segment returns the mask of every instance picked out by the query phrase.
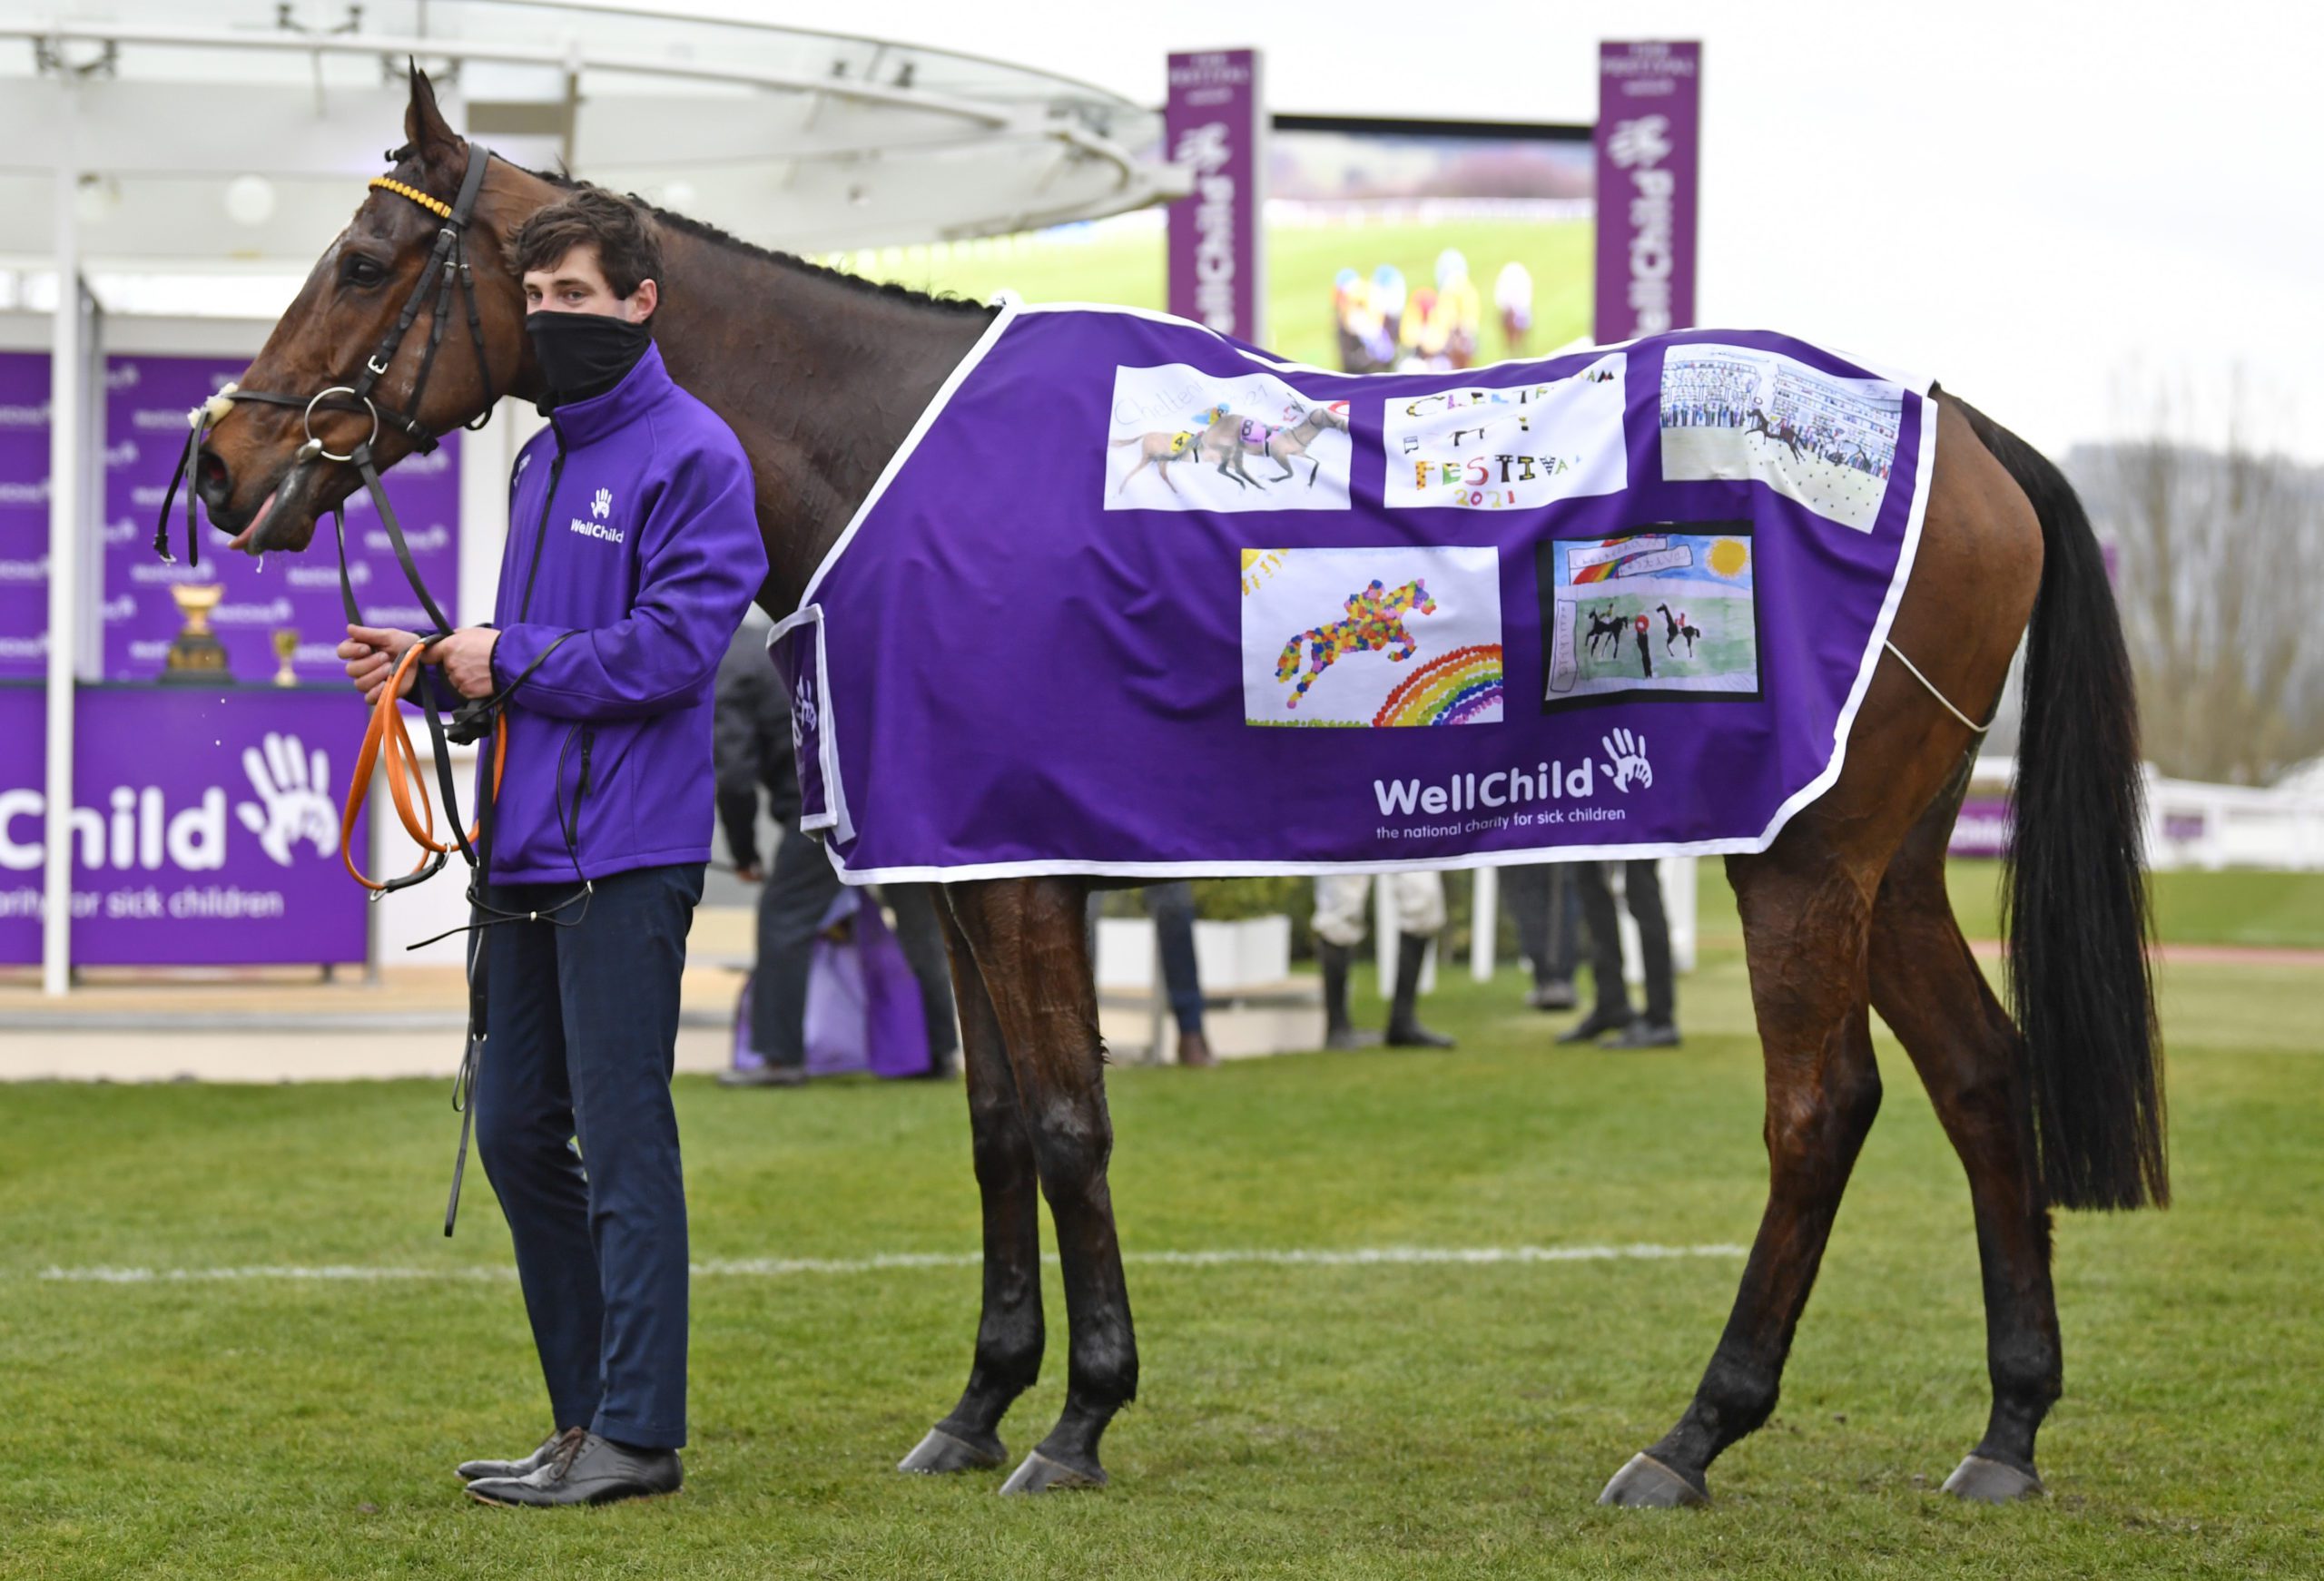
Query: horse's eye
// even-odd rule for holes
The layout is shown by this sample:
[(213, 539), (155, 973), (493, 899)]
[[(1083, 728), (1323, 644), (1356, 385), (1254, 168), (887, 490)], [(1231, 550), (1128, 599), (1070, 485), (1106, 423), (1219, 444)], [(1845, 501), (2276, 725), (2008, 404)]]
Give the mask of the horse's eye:
[(385, 277), (385, 272), (378, 263), (367, 257), (358, 255), (350, 258), (343, 266), (342, 278), (346, 284), (359, 288), (368, 288), (379, 284)]

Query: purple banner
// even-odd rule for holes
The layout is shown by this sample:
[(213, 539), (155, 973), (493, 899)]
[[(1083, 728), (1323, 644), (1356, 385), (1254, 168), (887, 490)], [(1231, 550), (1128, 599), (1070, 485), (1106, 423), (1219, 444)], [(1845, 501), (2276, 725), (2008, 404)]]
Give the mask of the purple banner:
[(1167, 206), (1168, 310), (1252, 344), (1265, 339), (1261, 222), (1264, 115), (1259, 51), (1240, 50), (1170, 54), (1164, 142), (1168, 159), (1194, 172), (1193, 193)]
[(2010, 810), (2007, 798), (1995, 796), (1971, 796), (1964, 801), (1948, 841), (1948, 854), (1957, 858), (1998, 858), (2005, 854), (2010, 823)]
[(1595, 339), (1606, 345), (1694, 325), (1699, 170), (1700, 51), (1699, 43), (1605, 43), (1600, 45), (1600, 101), (1595, 140), (1597, 226)]
[[(236, 680), (261, 683), (275, 679), (281, 663), (272, 644), (275, 633), (289, 628), (299, 634), (292, 669), (302, 682), (344, 682), (333, 650), (344, 633), (335, 556), (326, 541), (307, 555), (271, 555), (262, 562), (224, 550), (224, 537), (204, 524), (201, 568), (186, 565), (182, 516), (172, 526), (176, 565), (162, 563), (150, 551), (154, 521), (185, 442), (187, 410), (242, 373), (244, 364), (225, 358), (118, 356), (107, 358), (103, 672), (107, 680), (152, 680), (162, 673), (168, 646), (183, 622), (168, 589), (174, 582), (219, 582), (225, 592), (208, 621), (225, 647)], [(389, 474), (389, 487), (421, 575), (443, 601), (458, 587), (458, 436), (452, 435), (430, 456), (407, 457)], [(416, 630), (430, 624), (412, 595), (366, 492), (359, 489), (347, 502), (350, 573), (359, 600), (371, 624)], [(326, 517), (317, 531), (327, 540), (332, 527)]]
[[(187, 965), (360, 962), (367, 955), (366, 893), (346, 876), (339, 853), (340, 811), (363, 714), (352, 693), (244, 689), (94, 687), (80, 691), (76, 719), (73, 959), (79, 965)], [(0, 965), (39, 962), (44, 821), (44, 688), (0, 687)], [(355, 851), (366, 853), (368, 813), (356, 830)]]
[(49, 358), (45, 353), (0, 352), (0, 679), (39, 679), (46, 664), (50, 463)]

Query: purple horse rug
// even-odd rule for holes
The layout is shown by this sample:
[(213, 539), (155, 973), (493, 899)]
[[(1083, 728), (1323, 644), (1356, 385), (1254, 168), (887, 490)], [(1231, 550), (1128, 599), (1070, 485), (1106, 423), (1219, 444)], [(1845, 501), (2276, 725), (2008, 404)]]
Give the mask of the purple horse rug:
[(1934, 459), (1931, 385), (1765, 331), (1696, 330), (1456, 374), (1342, 376), (1282, 361), (1190, 322), (1134, 310), (1003, 305), (995, 322), (936, 397), (769, 643), (791, 689), (807, 818), (850, 883), (1087, 872), (1133, 877), (1289, 873), (1758, 850), (1839, 775), (1844, 744), (1913, 565)]

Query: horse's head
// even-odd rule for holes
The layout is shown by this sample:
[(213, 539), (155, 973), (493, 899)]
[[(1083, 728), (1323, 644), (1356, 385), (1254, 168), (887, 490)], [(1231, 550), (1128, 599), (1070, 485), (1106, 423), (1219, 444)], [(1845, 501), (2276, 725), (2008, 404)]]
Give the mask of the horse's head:
[(1333, 402), (1312, 409), (1308, 415), (1316, 419), (1322, 428), (1347, 431), (1349, 425), (1348, 402)]
[[(471, 148), (444, 121), (427, 77), (413, 67), (405, 126), (407, 142), (386, 182), (370, 187), (350, 223), (325, 251), (237, 387), (245, 395), (212, 403), (212, 427), (196, 458), (192, 484), (215, 526), (234, 535), (231, 546), (251, 552), (303, 550), (313, 539), (317, 520), (360, 486), (357, 467), (343, 458), (369, 437), (375, 466), (382, 469), (486, 412), (497, 394), (538, 392), (524, 328), (525, 300), (505, 245), (522, 218), (556, 195), (547, 183), (502, 162), (483, 176), (456, 254), (468, 264), (466, 280), (448, 262), (419, 290), (468, 173)], [(471, 285), (478, 326), (468, 327), (468, 287)], [(396, 326), (408, 311), (412, 318), (399, 339)]]

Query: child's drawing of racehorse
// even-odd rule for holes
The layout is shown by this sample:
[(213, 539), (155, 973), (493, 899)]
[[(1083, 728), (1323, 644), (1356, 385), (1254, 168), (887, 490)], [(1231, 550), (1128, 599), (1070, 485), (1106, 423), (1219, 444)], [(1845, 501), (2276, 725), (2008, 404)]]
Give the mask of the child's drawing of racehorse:
[(1419, 578), (1390, 591), (1376, 578), (1365, 588), (1344, 600), (1348, 618), (1305, 631), (1290, 639), (1277, 661), (1276, 680), (1288, 682), (1298, 675), (1304, 649), (1309, 672), (1298, 678), (1285, 706), (1293, 709), (1326, 668), (1344, 653), (1392, 649), (1387, 657), (1399, 663), (1410, 658), (1419, 645), (1403, 623), (1406, 614), (1434, 614), (1438, 606)]
[[(1151, 464), (1173, 494), (1178, 493), (1167, 470), (1173, 461), (1188, 460), (1212, 466), (1240, 486), (1264, 487), (1267, 481), (1281, 481), (1295, 475), (1292, 458), (1306, 457), (1311, 444), (1323, 431), (1348, 429), (1344, 402), (1306, 409), (1295, 422), (1277, 427), (1221, 408), (1216, 409), (1189, 428), (1166, 432), (1157, 431), (1110, 441), (1109, 447), (1138, 445), (1140, 456), (1117, 486), (1117, 496), (1125, 491), (1131, 478)], [(1247, 473), (1247, 457), (1261, 453), (1284, 468), (1274, 479), (1263, 480)], [(1311, 458), (1310, 487), (1320, 470), (1320, 461)]]

